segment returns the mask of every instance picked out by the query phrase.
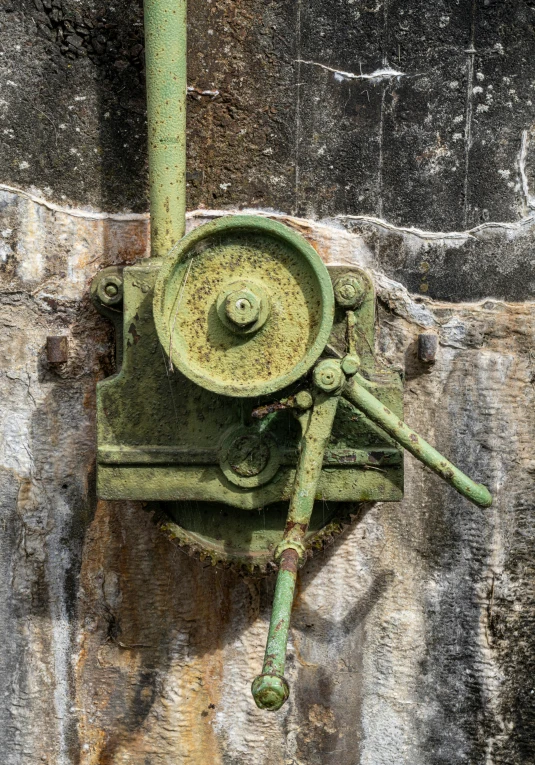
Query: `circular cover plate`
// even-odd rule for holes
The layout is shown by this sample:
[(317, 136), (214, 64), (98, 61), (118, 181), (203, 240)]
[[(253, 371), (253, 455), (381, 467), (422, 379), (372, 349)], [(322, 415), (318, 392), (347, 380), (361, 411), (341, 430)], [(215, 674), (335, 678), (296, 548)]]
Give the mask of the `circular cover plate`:
[[(156, 282), (154, 297), (154, 317), (159, 338), (173, 365), (194, 382), (211, 391), (228, 396), (251, 397), (268, 394), (282, 389), (304, 375), (319, 357), (329, 337), (334, 315), (334, 296), (329, 274), (315, 250), (303, 238), (282, 224), (256, 216), (246, 215), (219, 219), (196, 229), (180, 242), (176, 251), (165, 259)], [(220, 320), (217, 309), (218, 296), (231, 284), (241, 280), (259, 284), (269, 300), (269, 317), (258, 331), (247, 334), (234, 332)]]

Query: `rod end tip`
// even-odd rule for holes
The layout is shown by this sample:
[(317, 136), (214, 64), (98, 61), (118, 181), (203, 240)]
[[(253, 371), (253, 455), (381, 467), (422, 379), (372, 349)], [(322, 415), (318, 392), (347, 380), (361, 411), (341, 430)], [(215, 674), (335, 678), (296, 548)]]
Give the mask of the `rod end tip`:
[(289, 696), (289, 687), (287, 681), (283, 676), (272, 674), (261, 674), (256, 677), (253, 682), (251, 688), (252, 694), (256, 704), (261, 710), (276, 711), (281, 708)]

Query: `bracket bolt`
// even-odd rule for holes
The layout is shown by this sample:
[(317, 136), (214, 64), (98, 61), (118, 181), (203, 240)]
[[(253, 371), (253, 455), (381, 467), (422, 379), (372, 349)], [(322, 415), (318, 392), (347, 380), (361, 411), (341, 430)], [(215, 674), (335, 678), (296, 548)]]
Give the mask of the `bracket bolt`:
[(295, 404), (298, 409), (303, 410), (307, 410), (311, 408), (313, 404), (313, 398), (311, 394), (308, 390), (300, 390), (295, 396)]
[(343, 381), (343, 377), (339, 362), (330, 360), (326, 360), (319, 363), (314, 370), (313, 375), (313, 379), (316, 386), (323, 391), (329, 393), (334, 391), (341, 387)]
[(362, 304), (367, 290), (359, 277), (353, 274), (345, 274), (338, 279), (334, 286), (334, 291), (336, 300), (339, 305), (345, 308), (352, 309), (356, 308)]
[(121, 302), (123, 295), (123, 285), (121, 277), (117, 274), (113, 273), (108, 273), (99, 280), (97, 290), (97, 295), (101, 302), (106, 306), (112, 306)]
[(341, 363), (341, 367), (344, 374), (349, 377), (356, 374), (360, 366), (360, 358), (355, 354), (348, 354), (342, 359)]

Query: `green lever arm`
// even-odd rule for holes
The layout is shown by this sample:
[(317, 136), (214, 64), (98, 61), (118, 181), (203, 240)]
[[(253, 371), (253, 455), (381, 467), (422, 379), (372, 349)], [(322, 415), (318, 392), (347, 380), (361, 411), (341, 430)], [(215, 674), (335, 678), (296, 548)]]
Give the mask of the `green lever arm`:
[(343, 396), (353, 404), (392, 438), (452, 486), (460, 493), (475, 504), (486, 508), (492, 504), (492, 496), (489, 491), (484, 485), (476, 483), (457, 468), (403, 422), (389, 409), (371, 394), (358, 380), (357, 376), (348, 379), (344, 388)]
[(475, 483), (414, 432), (360, 383), (351, 358), (341, 361), (328, 360), (320, 362), (314, 371), (314, 380), (317, 390), (313, 409), (310, 415), (302, 415), (303, 437), (283, 540), (278, 549), (280, 563), (262, 673), (252, 682), (252, 693), (258, 708), (277, 711), (289, 697), (289, 687), (284, 675), (287, 642), (299, 560), (304, 557), (303, 543), (309, 524), (323, 461), (323, 455), (329, 439), (340, 394), (352, 403), (387, 434), (475, 504), (486, 507), (492, 503), (492, 496), (485, 486)]
[[(340, 394), (339, 390), (326, 393), (317, 392), (314, 407), (310, 415), (301, 415), (307, 418), (301, 443), (301, 447), (283, 540), (278, 548), (279, 568), (262, 672), (252, 683), (252, 694), (258, 707), (265, 710), (276, 711), (284, 704), (289, 694), (289, 687), (284, 675), (288, 634), (299, 560), (304, 557), (304, 541), (313, 508), (316, 490), (322, 467), (324, 451), (329, 439)], [(320, 364), (320, 374), (324, 365)]]

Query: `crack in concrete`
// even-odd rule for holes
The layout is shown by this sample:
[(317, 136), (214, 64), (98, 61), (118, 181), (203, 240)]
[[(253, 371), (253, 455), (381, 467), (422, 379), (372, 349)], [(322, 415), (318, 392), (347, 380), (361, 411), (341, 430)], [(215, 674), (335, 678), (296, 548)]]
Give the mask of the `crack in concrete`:
[(308, 60), (297, 59), (295, 63), (319, 67), (327, 71), (332, 72), (339, 81), (347, 79), (354, 80), (367, 80), (377, 82), (408, 76), (404, 73), (387, 66), (376, 70), (369, 74), (357, 74), (341, 70), (316, 62)]
[(64, 207), (28, 191), (15, 187), (0, 183), (0, 191), (4, 191), (24, 197), (29, 200), (52, 211), (79, 218), (87, 219), (102, 220), (130, 221), (137, 220), (149, 220), (149, 213), (110, 213), (90, 210), (79, 208)]
[(358, 215), (340, 214), (335, 217), (336, 220), (346, 220), (365, 223), (369, 223), (388, 230), (398, 233), (405, 233), (422, 239), (431, 240), (457, 240), (476, 239), (476, 234), (487, 229), (499, 229), (512, 231), (519, 230), (525, 226), (529, 226), (535, 222), (535, 213), (524, 217), (515, 222), (486, 222), (467, 230), (442, 232), (438, 231), (429, 231), (415, 227), (405, 227), (392, 224), (381, 218), (365, 215)]
[[(239, 214), (244, 215), (256, 215), (278, 219), (284, 219), (299, 225), (307, 224), (329, 228), (335, 220), (345, 229), (344, 221), (369, 224), (397, 233), (406, 234), (427, 240), (457, 240), (476, 239), (478, 233), (491, 229), (497, 229), (507, 231), (518, 231), (535, 223), (535, 199), (529, 193), (524, 165), (529, 141), (523, 139), (523, 143), (519, 158), (520, 173), (530, 213), (514, 222), (489, 221), (463, 231), (432, 231), (410, 226), (399, 226), (380, 217), (367, 215), (338, 214), (332, 218), (326, 218), (321, 221), (294, 216), (278, 211), (249, 208), (236, 209), (232, 208), (222, 210), (202, 208), (186, 212), (187, 221), (199, 218), (215, 218)], [(137, 221), (149, 223), (150, 213), (110, 213), (81, 208), (65, 207), (25, 190), (0, 183), (0, 191), (23, 197), (54, 212), (77, 218), (92, 220), (107, 220), (119, 222)]]
[(518, 160), (520, 177), (524, 199), (527, 208), (531, 210), (535, 209), (535, 198), (530, 193), (528, 180), (526, 170), (526, 162), (530, 139), (528, 130), (524, 130), (522, 133), (521, 147)]

